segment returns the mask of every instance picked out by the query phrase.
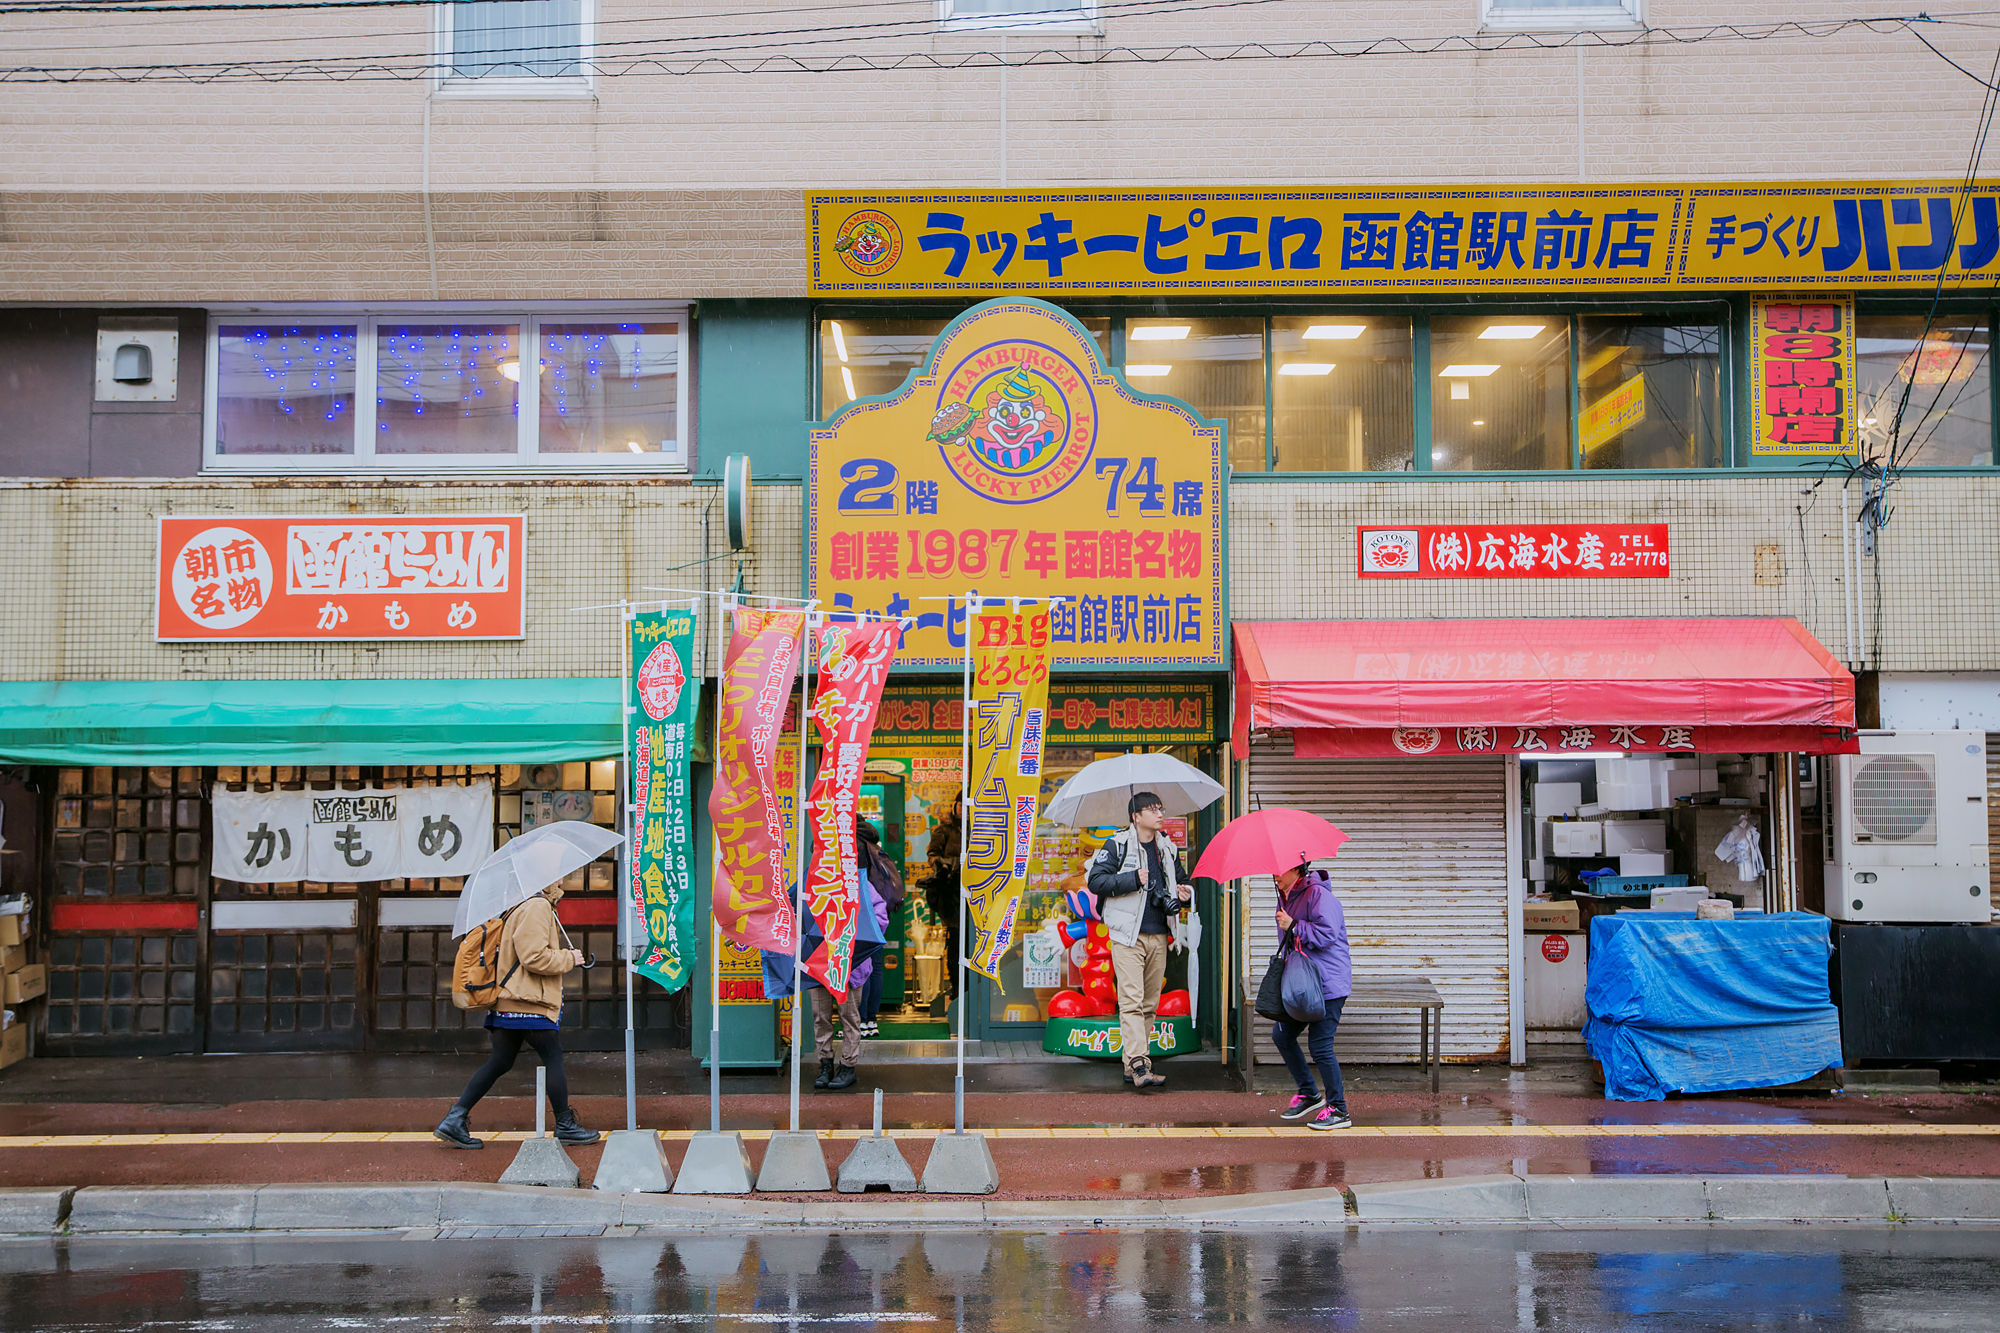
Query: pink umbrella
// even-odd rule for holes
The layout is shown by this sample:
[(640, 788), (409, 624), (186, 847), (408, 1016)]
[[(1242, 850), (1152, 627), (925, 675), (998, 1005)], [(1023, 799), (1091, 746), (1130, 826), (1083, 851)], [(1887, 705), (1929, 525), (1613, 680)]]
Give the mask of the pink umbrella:
[(1304, 811), (1287, 808), (1269, 808), (1248, 813), (1231, 822), (1207, 846), (1193, 872), (1195, 876), (1221, 880), (1279, 873), (1309, 861), (1335, 856), (1349, 836), (1324, 819)]

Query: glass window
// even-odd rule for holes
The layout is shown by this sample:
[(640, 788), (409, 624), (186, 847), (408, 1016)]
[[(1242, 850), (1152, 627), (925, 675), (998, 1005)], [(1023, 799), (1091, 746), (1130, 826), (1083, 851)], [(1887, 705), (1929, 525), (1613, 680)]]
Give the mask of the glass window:
[(678, 440), (679, 327), (676, 323), (544, 323), (540, 325), (540, 450), (545, 453), (658, 453), (673, 450)]
[(1097, 0), (938, 0), (938, 20), (948, 28), (1073, 33), (1095, 33), (1099, 31)]
[(1264, 320), (1260, 318), (1201, 318), (1184, 316), (1133, 318), (1126, 325), (1124, 375), (1136, 390), (1176, 397), (1206, 417), (1226, 420), (1230, 464), (1235, 471), (1265, 471), (1265, 383)]
[(216, 453), (237, 456), (283, 456), (350, 455), (354, 452), (357, 325), (233, 324), (217, 327), (217, 380), (214, 434)]
[(583, 74), (583, 0), (475, 0), (444, 5), (450, 48), (450, 77), (455, 80), (580, 78)]
[(384, 324), (377, 329), (377, 454), (513, 454), (519, 451), (518, 413), (521, 339), (518, 324)]
[(1579, 321), (1577, 446), (1585, 468), (1680, 468), (1725, 466), (1725, 417), (1721, 402), (1721, 332), (1719, 323), (1635, 315), (1585, 315)]
[(1274, 441), (1277, 471), (1405, 471), (1413, 468), (1413, 371), (1411, 321), (1405, 317), (1320, 315), (1278, 317), (1272, 323)]
[(1431, 321), (1433, 469), (1439, 471), (1559, 470), (1570, 467), (1569, 324), (1566, 316), (1550, 314), (1495, 315), (1436, 317)]
[[(1893, 448), (1900, 466), (1986, 466), (1994, 461), (1988, 360), (1990, 335), (1986, 314), (1939, 314), (1926, 323), (1924, 316), (1857, 316), (1858, 427), (1862, 446), (1869, 456), (1886, 460), (1891, 451), (1892, 430), (1897, 439)], [(1900, 428), (1896, 426), (1899, 404), (1902, 408)]]
[[(923, 365), (933, 343), (950, 321), (943, 318), (912, 318), (888, 319), (839, 317), (822, 319), (820, 326), (821, 360), (820, 418), (825, 420), (858, 398), (888, 394), (900, 388), (911, 372)], [(1101, 362), (1110, 365), (1110, 319), (1101, 317), (1078, 318), (1097, 341)]]

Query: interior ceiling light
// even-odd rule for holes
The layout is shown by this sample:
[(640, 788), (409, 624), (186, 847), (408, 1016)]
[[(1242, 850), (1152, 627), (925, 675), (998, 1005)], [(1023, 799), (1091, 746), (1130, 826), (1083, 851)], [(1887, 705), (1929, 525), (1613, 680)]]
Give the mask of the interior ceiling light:
[(856, 401), (857, 395), (849, 366), (843, 365), (840, 370), (844, 388), (849, 402)]
[(1327, 339), (1342, 340), (1359, 339), (1365, 332), (1367, 326), (1362, 324), (1327, 324), (1309, 326), (1302, 336), (1309, 340)]
[(500, 374), (510, 381), (518, 383), (520, 379), (520, 368), (518, 360), (508, 360), (500, 363), (498, 367)]
[(1287, 376), (1324, 376), (1330, 374), (1335, 368), (1335, 363), (1321, 363), (1299, 362), (1285, 364), (1279, 367), (1279, 374)]
[(844, 365), (849, 362), (849, 356), (841, 326), (838, 321), (828, 321), (833, 336), (839, 361)]
[(1480, 419), (1474, 419), (1471, 425), (1482, 427), (1486, 424), (1484, 420)]
[(1141, 378), (1164, 377), (1171, 372), (1173, 366), (1165, 364), (1132, 364), (1127, 366), (1125, 372), (1128, 378)]
[(1481, 340), (1523, 340), (1530, 339), (1542, 332), (1546, 325), (1541, 323), (1533, 324), (1498, 324), (1490, 325), (1478, 335)]
[(1192, 330), (1190, 325), (1134, 326), (1128, 330), (1128, 336), (1135, 341), (1165, 341), (1186, 339)]
[(643, 453), (642, 443), (637, 440), (629, 440), (627, 446), (631, 452), (638, 453)]
[(1445, 367), (1437, 375), (1441, 378), (1469, 378), (1490, 376), (1502, 368), (1496, 364), (1453, 364)]
[(1454, 401), (1469, 401), (1471, 395), (1469, 382), (1465, 380), (1452, 380), (1450, 384), (1450, 399)]

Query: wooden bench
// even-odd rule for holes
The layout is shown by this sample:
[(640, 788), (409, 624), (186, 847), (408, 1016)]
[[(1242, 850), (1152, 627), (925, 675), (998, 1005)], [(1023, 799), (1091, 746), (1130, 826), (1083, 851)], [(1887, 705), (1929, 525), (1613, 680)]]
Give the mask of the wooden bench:
[(1353, 990), (1343, 1010), (1343, 1017), (1359, 1009), (1415, 1009), (1419, 1011), (1420, 1029), (1419, 1066), (1421, 1071), (1428, 1069), (1431, 1092), (1439, 1092), (1439, 1066), (1441, 1062), (1441, 1032), (1443, 1001), (1435, 987), (1425, 978), (1397, 982), (1381, 981), (1365, 977), (1355, 977)]

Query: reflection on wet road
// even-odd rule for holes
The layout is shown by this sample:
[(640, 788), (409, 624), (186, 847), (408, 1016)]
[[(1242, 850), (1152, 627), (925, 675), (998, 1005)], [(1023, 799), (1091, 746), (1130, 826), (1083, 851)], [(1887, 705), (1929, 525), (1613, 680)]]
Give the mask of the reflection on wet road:
[(322, 1238), (50, 1241), (0, 1244), (0, 1323), (10, 1329), (116, 1331), (606, 1329), (848, 1325), (979, 1330), (1138, 1329), (1202, 1323), (1325, 1329), (1748, 1329), (1782, 1325), (1863, 1331), (2000, 1328), (2000, 1229), (1906, 1228), (1354, 1229), (1324, 1232), (845, 1233), (440, 1240)]

